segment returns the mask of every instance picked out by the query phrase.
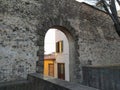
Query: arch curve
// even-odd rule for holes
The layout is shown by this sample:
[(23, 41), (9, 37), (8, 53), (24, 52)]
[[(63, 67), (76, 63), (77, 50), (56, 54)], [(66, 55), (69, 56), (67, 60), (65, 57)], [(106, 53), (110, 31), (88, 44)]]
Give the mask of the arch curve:
[[(77, 80), (77, 83), (79, 79), (80, 81), (80, 73), (78, 73), (79, 65), (80, 63), (78, 57), (78, 53), (77, 49), (78, 45), (77, 47), (78, 42), (77, 44), (78, 41), (77, 36), (75, 32), (75, 29), (71, 27), (70, 23), (65, 19), (61, 18), (52, 18), (47, 19), (47, 21), (44, 21), (41, 26), (38, 34), (39, 34), (40, 37), (41, 33), (44, 33), (42, 34), (44, 37), (42, 38), (43, 40), (41, 41), (45, 41), (44, 40), (45, 35), (48, 30), (52, 28), (53, 28), (57, 29), (61, 31), (65, 34), (68, 39), (69, 45), (69, 58), (70, 58), (69, 62), (70, 64), (69, 63), (70, 74), (69, 72), (70, 77), (70, 81), (76, 82)], [(43, 60), (42, 60), (44, 57), (43, 58), (44, 54), (45, 53), (40, 53), (43, 54), (39, 56), (42, 56), (41, 59), (38, 60), (39, 64), (38, 64), (39, 66), (37, 67), (43, 69), (43, 65), (41, 64), (43, 64)], [(41, 45), (43, 45), (42, 47), (44, 47), (44, 44)], [(42, 70), (41, 70), (42, 72), (44, 71)], [(40, 47), (42, 46), (38, 46)], [(45, 31), (42, 31), (43, 30)], [(38, 40), (39, 42), (39, 39)]]

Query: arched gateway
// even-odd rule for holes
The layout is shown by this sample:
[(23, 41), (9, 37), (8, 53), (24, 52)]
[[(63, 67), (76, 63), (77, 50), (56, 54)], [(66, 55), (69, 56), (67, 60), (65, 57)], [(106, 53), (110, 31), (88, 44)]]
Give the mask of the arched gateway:
[[(75, 35), (75, 31), (74, 28), (71, 27), (69, 22), (68, 22), (61, 18), (57, 19), (53, 18), (52, 19), (48, 19), (50, 20), (44, 22), (45, 27), (43, 26), (42, 30), (43, 28), (45, 32), (44, 31), (43, 37), (41, 41), (45, 40), (44, 39), (44, 37), (47, 31), (51, 28), (57, 29), (61, 31), (65, 34), (68, 39), (69, 45), (69, 58), (70, 58), (69, 62), (69, 66), (70, 72), (69, 71), (70, 77), (70, 81), (76, 81), (79, 77), (77, 76), (82, 76), (77, 72), (82, 70), (79, 69), (80, 60), (79, 62), (77, 48), (78, 47), (77, 43), (78, 43), (77, 35)], [(37, 72), (43, 73), (43, 65), (40, 65), (44, 63), (43, 58), (44, 58), (44, 54), (42, 50), (42, 53), (39, 53), (38, 56), (40, 57), (37, 64), (37, 68), (38, 68)], [(40, 48), (44, 46), (40, 45)], [(40, 52), (41, 52), (41, 50), (37, 51)], [(41, 42), (39, 42), (40, 43), (41, 45)], [(37, 40), (39, 41), (39, 39)], [(41, 38), (41, 35), (40, 36)]]

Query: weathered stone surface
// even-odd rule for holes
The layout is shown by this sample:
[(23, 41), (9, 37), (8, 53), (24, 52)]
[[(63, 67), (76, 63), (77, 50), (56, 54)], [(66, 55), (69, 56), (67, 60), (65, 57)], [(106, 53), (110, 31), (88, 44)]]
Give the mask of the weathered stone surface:
[(33, 81), (33, 87), (37, 87), (32, 89), (32, 90), (35, 89), (33, 90), (38, 90), (40, 87), (40, 90), (100, 90), (98, 89), (86, 86), (76, 83), (66, 81), (54, 78), (45, 76), (42, 75), (37, 73), (32, 73), (34, 74), (29, 74), (28, 77), (28, 81), (29, 79), (32, 83)]
[(11, 10), (15, 10), (15, 6), (13, 5), (19, 4), (20, 6), (20, 3), (14, 0), (12, 1), (6, 1), (2, 0), (0, 6), (1, 4), (3, 8), (1, 8), (0, 17), (1, 22), (0, 23), (0, 81), (13, 80), (20, 79), (24, 77), (25, 78), (29, 72), (30, 73), (37, 71), (35, 70), (36, 66), (36, 62), (38, 59), (36, 55), (36, 51), (38, 50), (38, 47), (36, 47), (35, 42), (37, 39), (37, 37), (35, 33), (36, 28), (35, 27), (35, 23), (37, 22), (28, 19), (28, 18), (24, 16), (23, 19), (20, 15), (22, 14), (16, 12), (19, 10), (13, 11)]
[[(41, 66), (37, 66), (37, 70), (43, 71), (39, 68), (43, 68), (43, 62), (42, 63), (44, 49), (44, 36), (48, 29), (53, 28), (58, 28), (58, 26), (61, 26), (67, 29), (62, 30), (65, 34), (66, 30), (70, 34), (74, 41), (75, 51), (73, 56), (71, 56), (76, 58), (72, 61), (70, 65), (73, 75), (71, 75), (72, 80), (74, 80), (79, 83), (82, 77), (81, 74), (81, 65), (83, 65), (87, 64), (88, 60), (92, 60), (92, 64), (115, 64), (120, 62), (120, 39), (114, 29), (112, 21), (107, 14), (88, 5), (83, 3), (79, 3), (74, 0), (0, 0), (0, 81), (11, 80), (19, 79), (19, 77), (26, 77), (27, 74), (36, 71), (36, 61), (37, 61), (41, 60), (42, 64), (39, 65)], [(42, 52), (40, 53), (41, 59), (38, 60), (37, 54), (38, 51)]]
[(28, 75), (28, 80), (15, 81), (5, 82), (4, 83), (0, 83), (0, 90), (99, 90), (97, 89), (86, 86), (76, 83), (69, 82), (61, 80), (59, 80), (54, 78), (48, 77), (43, 77), (43, 75), (36, 73)]
[(119, 90), (120, 88), (120, 76), (119, 78), (120, 74), (120, 65), (98, 65), (94, 66), (85, 66), (81, 69), (83, 69), (83, 79), (84, 83), (83, 81), (84, 85), (85, 85), (93, 87), (98, 88), (101, 90)]

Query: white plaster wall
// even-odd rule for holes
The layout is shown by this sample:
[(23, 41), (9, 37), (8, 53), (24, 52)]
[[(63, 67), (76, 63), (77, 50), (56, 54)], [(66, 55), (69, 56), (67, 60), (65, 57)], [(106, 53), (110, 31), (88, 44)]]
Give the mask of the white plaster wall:
[(65, 65), (65, 80), (69, 81), (70, 80), (69, 77), (69, 46), (67, 38), (64, 33), (59, 30), (56, 30), (55, 33), (55, 37), (56, 37), (55, 41), (57, 42), (63, 40), (63, 52), (61, 53), (57, 53), (56, 56), (55, 69), (55, 75), (57, 78), (57, 63), (64, 63)]

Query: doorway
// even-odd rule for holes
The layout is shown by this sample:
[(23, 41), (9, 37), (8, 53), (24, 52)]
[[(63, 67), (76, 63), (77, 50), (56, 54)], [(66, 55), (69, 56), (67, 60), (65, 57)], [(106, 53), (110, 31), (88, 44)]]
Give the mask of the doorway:
[[(61, 26), (54, 26), (49, 29), (47, 30), (49, 31), (53, 31), (54, 28), (55, 32), (55, 37), (53, 33), (52, 32), (51, 36), (54, 36), (54, 45), (55, 45), (54, 47), (54, 51), (51, 50), (53, 50), (50, 45), (51, 45), (51, 42), (49, 41), (53, 41), (53, 40), (48, 40), (48, 43), (44, 44), (49, 46), (48, 49), (52, 51), (51, 53), (48, 52), (47, 54), (47, 50), (44, 50), (45, 52), (44, 56), (49, 54), (53, 54), (54, 53), (55, 58), (54, 63), (54, 77), (57, 78), (62, 79), (67, 81), (71, 81), (75, 80), (74, 77), (74, 72), (75, 60), (74, 62), (76, 54), (75, 49), (75, 42), (74, 38), (67, 29)], [(50, 72), (48, 70), (49, 75), (52, 71), (51, 69)], [(45, 70), (45, 64), (44, 65), (44, 72)], [(50, 38), (49, 36), (48, 39)], [(45, 60), (43, 61), (45, 62)]]
[(58, 78), (61, 79), (65, 80), (65, 64), (63, 63), (58, 63), (57, 67), (58, 65)]
[(54, 64), (49, 64), (48, 67), (48, 75), (54, 77)]

